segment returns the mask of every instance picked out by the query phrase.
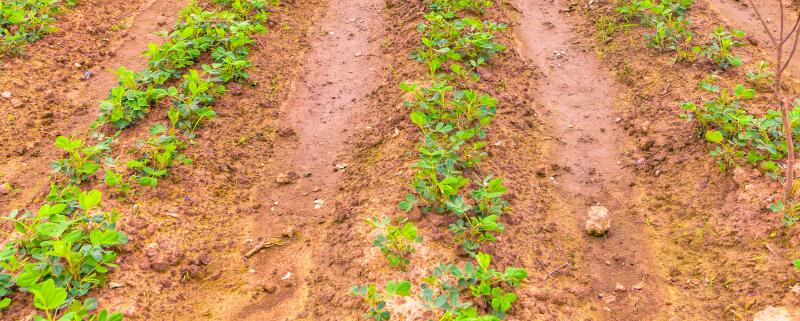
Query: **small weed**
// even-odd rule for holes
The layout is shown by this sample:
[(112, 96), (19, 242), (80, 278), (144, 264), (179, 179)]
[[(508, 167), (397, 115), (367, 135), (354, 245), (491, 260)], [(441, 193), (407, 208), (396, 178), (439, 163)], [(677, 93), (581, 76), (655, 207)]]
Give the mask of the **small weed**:
[(744, 31), (736, 30), (729, 32), (723, 28), (719, 27), (709, 35), (710, 41), (704, 46), (698, 46), (693, 49), (697, 54), (708, 59), (712, 62), (719, 68), (723, 70), (733, 67), (741, 66), (742, 62), (741, 58), (733, 53), (733, 48), (744, 44), (737, 40), (745, 37)]
[(383, 219), (373, 218), (367, 222), (373, 227), (384, 232), (377, 235), (373, 242), (374, 245), (379, 248), (386, 258), (392, 268), (398, 268), (404, 271), (410, 261), (407, 256), (415, 252), (413, 244), (422, 242), (422, 237), (418, 235), (418, 229), (412, 222), (408, 222), (406, 218), (402, 217), (398, 219), (396, 224), (392, 224), (390, 218)]
[(774, 83), (774, 73), (770, 71), (770, 65), (768, 62), (761, 60), (757, 65), (756, 69), (751, 71), (747, 72), (746, 76), (751, 83), (755, 86), (759, 88), (767, 88)]
[(372, 284), (351, 287), (351, 294), (362, 297), (364, 301), (369, 307), (368, 311), (365, 313), (364, 318), (370, 320), (381, 321), (390, 320), (391, 314), (386, 308), (386, 301), (394, 296), (403, 297), (410, 295), (411, 284), (407, 281), (389, 281), (386, 285), (382, 292), (378, 291), (376, 286)]

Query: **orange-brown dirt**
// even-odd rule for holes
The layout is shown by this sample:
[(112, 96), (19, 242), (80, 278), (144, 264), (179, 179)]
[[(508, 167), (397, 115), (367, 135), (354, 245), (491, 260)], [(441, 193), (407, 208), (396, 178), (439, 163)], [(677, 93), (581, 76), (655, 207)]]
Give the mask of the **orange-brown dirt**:
[[(614, 18), (615, 1), (501, 0), (485, 16), (510, 25), (499, 37), (510, 48), (482, 69), (478, 88), (499, 98), (498, 116), (489, 128), (490, 157), (478, 170), (504, 177), (513, 210), (502, 218), (507, 230), (496, 243), (484, 247), (499, 268), (518, 265), (531, 273), (508, 320), (748, 320), (765, 306), (797, 304), (790, 289), (799, 279), (789, 260), (799, 257), (797, 229), (782, 226), (779, 217), (765, 209), (780, 187), (750, 167), (720, 173), (693, 125), (679, 118), (679, 102), (700, 97), (695, 85), (709, 72), (710, 66), (674, 64), (669, 54), (659, 54), (644, 47), (643, 28), (631, 26), (604, 37), (606, 18)], [(197, 144), (186, 150), (195, 164), (179, 167), (156, 187), (127, 200), (108, 199), (105, 206), (124, 212), (122, 227), (132, 238), (120, 255), (120, 267), (109, 278), (122, 287), (94, 291), (102, 307), (121, 311), (131, 320), (360, 320), (365, 307), (347, 291), (354, 284), (401, 279), (418, 280), (439, 262), (466, 262), (454, 251), (446, 217), (410, 213), (426, 240), (412, 257), (409, 272), (392, 271), (371, 241), (374, 234), (363, 220), (397, 213), (397, 203), (407, 193), (418, 130), (409, 122), (398, 82), (420, 80), (422, 67), (406, 55), (420, 43), (416, 27), (426, 9), (422, 0), (293, 0), (274, 8), (267, 34), (258, 36), (252, 54), (251, 82), (232, 86), (215, 107), (220, 117), (198, 132)], [(85, 132), (96, 113), (97, 103), (116, 82), (106, 70), (124, 66), (138, 70), (146, 64), (140, 54), (155, 37), (152, 32), (170, 27), (185, 1), (84, 1), (58, 18), (60, 31), (28, 46), (26, 56), (3, 61), (0, 90), (11, 91), (15, 101), (0, 99), (0, 183), (10, 182), (14, 190), (0, 197), (0, 211), (36, 206), (48, 187), (48, 163), (60, 155), (51, 144), (56, 135)], [(725, 86), (744, 81), (744, 73), (760, 59), (770, 59), (765, 40), (745, 5), (731, 0), (700, 1), (689, 12), (694, 32), (703, 36), (719, 24), (743, 29), (751, 34), (751, 44), (736, 49), (745, 57), (745, 67), (721, 73)], [(598, 204), (611, 209), (612, 231), (601, 239), (582, 232), (587, 207)], [(432, 316), (415, 296), (390, 302), (394, 320), (426, 320)], [(119, 138), (119, 150), (125, 150), (154, 123), (165, 119), (162, 105)], [(31, 303), (23, 300), (1, 315), (3, 320), (24, 320)], [(254, 246), (275, 239), (287, 242), (245, 256)], [(767, 94), (753, 103), (754, 113), (768, 108)], [(79, 80), (87, 69), (95, 74), (87, 80)], [(793, 80), (788, 92), (798, 92)]]

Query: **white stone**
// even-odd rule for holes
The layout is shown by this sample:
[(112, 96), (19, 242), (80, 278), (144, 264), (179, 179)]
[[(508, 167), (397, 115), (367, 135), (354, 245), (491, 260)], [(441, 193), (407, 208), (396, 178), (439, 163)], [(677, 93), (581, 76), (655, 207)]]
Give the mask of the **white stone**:
[(588, 216), (587, 220), (585, 224), (585, 231), (590, 235), (597, 236), (601, 236), (605, 234), (610, 229), (611, 225), (611, 220), (610, 216), (609, 211), (606, 207), (600, 206), (591, 206), (588, 211)]
[(784, 307), (777, 307), (769, 306), (761, 311), (755, 314), (753, 321), (795, 321), (800, 320), (800, 311), (792, 309), (791, 310)]

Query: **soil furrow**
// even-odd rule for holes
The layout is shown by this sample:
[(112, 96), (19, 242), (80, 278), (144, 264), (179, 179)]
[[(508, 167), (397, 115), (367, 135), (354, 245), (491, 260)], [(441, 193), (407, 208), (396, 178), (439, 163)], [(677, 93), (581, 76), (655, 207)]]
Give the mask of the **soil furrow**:
[[(332, 1), (318, 5), (322, 16), (310, 15), (316, 22), (309, 32), (308, 47), (298, 81), (279, 84), (291, 92), (279, 106), (280, 115), (273, 129), (276, 141), (269, 155), (260, 154), (258, 150), (246, 150), (241, 157), (258, 161), (265, 170), (246, 192), (240, 188), (229, 192), (249, 194), (254, 203), (253, 214), (237, 222), (231, 222), (247, 241), (245, 250), (249, 250), (263, 241), (282, 238), (288, 242), (283, 245), (262, 250), (243, 262), (242, 270), (224, 271), (222, 277), (231, 280), (238, 290), (232, 295), (227, 288), (208, 288), (191, 304), (199, 307), (214, 304), (222, 307), (208, 317), (213, 320), (276, 320), (303, 319), (308, 315), (306, 301), (314, 289), (307, 283), (315, 277), (310, 272), (316, 265), (317, 258), (312, 256), (312, 249), (327, 241), (322, 238), (329, 225), (322, 224), (334, 216), (334, 199), (347, 198), (339, 194), (339, 185), (351, 156), (346, 153), (353, 149), (349, 136), (355, 130), (366, 126), (358, 115), (365, 113), (369, 94), (380, 82), (376, 81), (378, 74), (386, 65), (380, 54), (380, 44), (374, 37), (382, 28), (381, 1)], [(217, 259), (237, 260), (231, 255)]]
[[(385, 65), (379, 53), (379, 44), (374, 39), (374, 33), (381, 30), (381, 0), (347, 1), (329, 1), (324, 15), (313, 29), (316, 35), (312, 39), (303, 75), (282, 108), (284, 116), (278, 129), (280, 135), (288, 135), (292, 139), (277, 144), (274, 158), (269, 163), (274, 170), (270, 176), (275, 184), (277, 177), (284, 175), (295, 181), (288, 184), (277, 182), (279, 186), (269, 191), (268, 199), (274, 201), (269, 213), (251, 218), (250, 225), (251, 238), (274, 236), (276, 231), (296, 230), (296, 235), (312, 247), (324, 242), (320, 237), (328, 225), (319, 225), (335, 215), (333, 200), (338, 192), (342, 173), (347, 170), (348, 155), (343, 154), (353, 148), (348, 138), (352, 130), (366, 126), (354, 116), (364, 110), (368, 94), (378, 85), (377, 74)], [(308, 273), (315, 264), (311, 248), (289, 249), (256, 256), (248, 265), (259, 270), (251, 276), (256, 280), (271, 279), (284, 285), (291, 284), (293, 293), (243, 307), (240, 316), (247, 320), (262, 320), (266, 318), (297, 318), (305, 309), (310, 289), (306, 283), (314, 277)], [(270, 270), (280, 271), (276, 277)], [(257, 269), (266, 265), (271, 269)]]
[[(518, 34), (528, 57), (533, 60), (544, 74), (539, 83), (537, 101), (552, 136), (543, 146), (544, 162), (562, 173), (551, 177), (556, 193), (554, 202), (548, 210), (550, 216), (561, 217), (569, 222), (569, 231), (577, 235), (585, 235), (582, 229), (588, 207), (595, 205), (605, 206), (611, 211), (612, 228), (603, 238), (584, 237), (582, 260), (576, 261), (578, 273), (590, 276), (593, 280), (591, 294), (600, 296), (598, 317), (611, 320), (629, 317), (646, 318), (657, 316), (666, 299), (663, 279), (653, 261), (647, 233), (641, 220), (636, 202), (639, 192), (634, 183), (634, 175), (621, 155), (632, 148), (626, 134), (616, 123), (614, 99), (616, 92), (612, 79), (591, 50), (586, 50), (585, 41), (574, 31), (573, 22), (559, 11), (566, 6), (560, 2), (540, 1), (524, 2), (518, 1), (517, 6), (522, 12)], [(616, 290), (619, 283), (626, 291)]]

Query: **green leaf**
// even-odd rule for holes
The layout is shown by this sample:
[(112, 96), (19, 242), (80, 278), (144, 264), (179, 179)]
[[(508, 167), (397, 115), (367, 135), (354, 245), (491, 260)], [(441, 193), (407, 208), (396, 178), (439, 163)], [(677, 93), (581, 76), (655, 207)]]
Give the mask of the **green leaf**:
[(701, 89), (714, 93), (718, 93), (720, 89), (719, 86), (714, 85), (710, 83), (704, 81), (699, 84)]
[(52, 279), (49, 279), (29, 289), (34, 295), (34, 303), (36, 307), (42, 310), (52, 310), (57, 308), (65, 302), (67, 295), (66, 290), (56, 286)]
[(769, 207), (772, 212), (775, 213), (780, 213), (784, 211), (785, 210), (785, 206), (782, 201), (781, 202), (780, 200), (775, 203), (771, 203)]
[[(84, 301), (80, 306), (84, 309), (90, 311), (97, 309), (97, 299), (93, 297), (92, 297), (85, 300)], [(73, 304), (74, 304), (78, 303), (75, 300)]]
[(111, 186), (116, 186), (120, 184), (122, 180), (121, 181), (121, 177), (111, 170), (107, 170), (106, 173), (104, 180), (105, 180), (106, 185)]
[(393, 281), (389, 281), (386, 286), (386, 294), (390, 296), (407, 296), (410, 294), (410, 290), (411, 286), (409, 281), (404, 280), (399, 282)]
[(70, 224), (68, 223), (60, 223), (47, 222), (36, 225), (35, 229), (37, 234), (48, 237), (52, 238), (56, 238), (60, 237)]
[(93, 209), (98, 206), (100, 202), (102, 197), (102, 193), (97, 190), (92, 190), (88, 192), (82, 192), (78, 197), (80, 206), (85, 210), (89, 210)]
[(692, 102), (690, 102), (686, 101), (688, 102), (684, 102), (681, 104), (681, 108), (684, 110), (692, 112), (697, 110), (697, 105)]
[(2, 298), (4, 299), (0, 300), (0, 310), (1, 310), (9, 306), (11, 303), (12, 302), (10, 298)]
[(414, 196), (413, 194), (407, 194), (406, 196), (406, 200), (399, 203), (398, 207), (405, 212), (410, 212), (413, 208), (418, 202)]
[(90, 234), (90, 240), (93, 245), (114, 245), (121, 244), (122, 237), (121, 233), (115, 230), (109, 230), (101, 231), (98, 229), (94, 229)]
[(55, 205), (45, 204), (39, 209), (38, 213), (38, 217), (40, 218), (49, 217), (53, 215), (62, 213), (66, 208), (66, 204), (57, 204)]
[(75, 312), (68, 312), (61, 316), (57, 321), (73, 321), (75, 317)]
[(760, 164), (761, 169), (767, 171), (777, 171), (781, 168), (773, 161), (765, 161)]
[(730, 56), (728, 58), (727, 56), (728, 63), (732, 66), (737, 67), (741, 66), (743, 62), (740, 56)]
[(399, 86), (401, 90), (405, 91), (406, 92), (412, 92), (417, 90), (418, 85), (413, 83), (402, 82)]
[(508, 267), (505, 272), (504, 275), (508, 283), (513, 286), (516, 286), (528, 277), (528, 273), (526, 269), (512, 267)]
[(741, 84), (737, 84), (734, 89), (734, 93), (738, 98), (743, 99), (750, 99), (754, 98), (755, 94), (756, 94), (754, 89), (745, 87)]
[(705, 138), (709, 141), (715, 143), (721, 143), (724, 138), (723, 133), (717, 130), (713, 130), (711, 131), (707, 131), (705, 134)]
[(58, 136), (55, 141), (55, 145), (60, 148), (66, 151), (70, 151), (70, 141), (67, 137), (63, 136)]
[(491, 261), (491, 257), (489, 254), (483, 253), (479, 253), (476, 255), (476, 259), (480, 267), (485, 270), (489, 267)]
[[(492, 299), (492, 307), (493, 309), (502, 313), (506, 312), (510, 307), (513, 302), (516, 301), (517, 297), (514, 293), (506, 293), (502, 295), (495, 295)], [(493, 289), (493, 295), (495, 292)], [(494, 289), (497, 290), (497, 288)]]
[(412, 122), (413, 123), (420, 127), (423, 127), (427, 122), (427, 118), (425, 114), (421, 112), (415, 111), (410, 114), (410, 118)]
[(194, 31), (194, 28), (190, 27), (187, 27), (180, 32), (180, 37), (185, 39), (189, 38), (193, 35)]
[(35, 286), (39, 279), (45, 272), (36, 268), (36, 263), (26, 264), (23, 268), (23, 272), (19, 273), (16, 277), (16, 283), (18, 287), (25, 288), (30, 288)]
[(411, 222), (407, 222), (403, 227), (401, 231), (403, 236), (408, 240), (414, 240), (417, 238), (418, 230), (416, 226), (412, 223)]
[(98, 315), (97, 321), (119, 321), (123, 320), (123, 315), (120, 313), (116, 312), (109, 315), (107, 311), (106, 310), (102, 310)]

